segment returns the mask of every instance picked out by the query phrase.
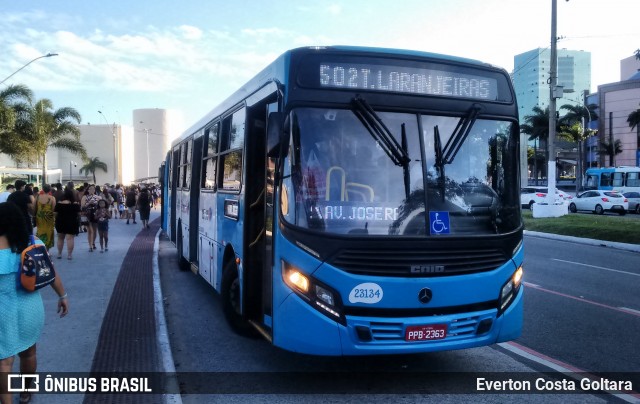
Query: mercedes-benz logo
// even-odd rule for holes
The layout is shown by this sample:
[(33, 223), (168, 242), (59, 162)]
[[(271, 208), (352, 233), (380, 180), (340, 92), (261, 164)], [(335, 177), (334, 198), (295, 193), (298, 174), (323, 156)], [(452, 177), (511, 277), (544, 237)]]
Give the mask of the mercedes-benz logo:
[(431, 301), (432, 297), (432, 291), (428, 288), (425, 288), (421, 289), (418, 295), (418, 298), (421, 303), (425, 304)]

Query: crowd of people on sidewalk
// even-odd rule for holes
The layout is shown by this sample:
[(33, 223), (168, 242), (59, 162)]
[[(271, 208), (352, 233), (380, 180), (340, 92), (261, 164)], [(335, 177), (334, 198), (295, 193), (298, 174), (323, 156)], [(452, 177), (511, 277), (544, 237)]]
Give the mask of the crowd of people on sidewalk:
[[(22, 180), (16, 180), (15, 184), (7, 185), (5, 191), (0, 193), (0, 299), (3, 307), (0, 311), (0, 375), (11, 372), (15, 356), (20, 358), (20, 372), (30, 374), (36, 373), (36, 344), (44, 325), (44, 308), (39, 291), (29, 292), (17, 285), (16, 278), (20, 269), (20, 253), (30, 244), (30, 236), (36, 235), (35, 243), (45, 245), (51, 255), (61, 259), (65, 243), (68, 260), (72, 260), (77, 236), (82, 232), (86, 232), (89, 252), (97, 250), (96, 237), (99, 241), (101, 253), (109, 251), (109, 219), (127, 220), (126, 224), (137, 224), (136, 215), (137, 210), (143, 229), (148, 229), (150, 212), (159, 202), (159, 189), (154, 186), (136, 186), (106, 185), (102, 187), (86, 183), (77, 188), (71, 181), (63, 188), (62, 184), (43, 184), (42, 190)], [(57, 273), (55, 281), (51, 285), (58, 296), (58, 312), (62, 318), (68, 313), (68, 298), (60, 277)], [(11, 403), (11, 395), (8, 390), (7, 377), (0, 379), (0, 404)], [(20, 403), (30, 402), (32, 396), (28, 393), (20, 393)]]
[(137, 214), (144, 230), (148, 229), (150, 210), (158, 206), (160, 198), (160, 191), (158, 186), (136, 186), (108, 185), (102, 186), (86, 183), (76, 188), (74, 182), (68, 182), (64, 188), (61, 184), (43, 185), (42, 190), (19, 179), (13, 184), (7, 185), (5, 191), (0, 194), (0, 202), (10, 201), (18, 205), (24, 216), (29, 232), (34, 233), (51, 250), (57, 246), (57, 257), (61, 259), (65, 241), (67, 246), (67, 258), (71, 260), (75, 242), (74, 237), (86, 232), (90, 252), (97, 251), (96, 240), (100, 241), (100, 252), (108, 251), (109, 219), (126, 219), (126, 224), (137, 224)]

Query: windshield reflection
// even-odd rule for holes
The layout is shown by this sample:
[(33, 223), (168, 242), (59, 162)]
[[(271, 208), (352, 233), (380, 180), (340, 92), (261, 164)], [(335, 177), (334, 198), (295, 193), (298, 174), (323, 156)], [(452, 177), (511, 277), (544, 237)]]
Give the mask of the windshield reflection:
[(352, 109), (333, 110), (314, 108), (299, 108), (291, 114), (292, 130), (291, 151), (286, 160), (283, 181), (288, 208), (282, 212), (287, 222), (312, 230), (341, 234), (437, 236), (461, 234), (498, 234), (515, 230), (520, 222), (517, 182), (517, 136), (510, 122), (477, 119), (456, 154), (443, 169), (436, 162), (435, 133), (439, 132), (442, 143), (446, 144), (461, 118), (374, 111), (408, 155), (408, 164), (399, 166)]

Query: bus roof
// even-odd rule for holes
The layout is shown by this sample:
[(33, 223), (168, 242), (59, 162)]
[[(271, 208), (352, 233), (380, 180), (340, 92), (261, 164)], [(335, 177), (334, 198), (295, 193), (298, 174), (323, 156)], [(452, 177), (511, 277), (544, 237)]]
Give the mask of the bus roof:
[(271, 81), (286, 83), (286, 78), (289, 72), (289, 62), (294, 54), (332, 53), (359, 54), (369, 56), (391, 56), (420, 59), (428, 59), (467, 65), (502, 71), (507, 74), (505, 69), (473, 59), (435, 53), (412, 50), (388, 48), (367, 47), (339, 45), (337, 46), (316, 46), (302, 47), (289, 50), (279, 56), (238, 90), (231, 95), (182, 133), (173, 143), (177, 143), (194, 134), (216, 118)]

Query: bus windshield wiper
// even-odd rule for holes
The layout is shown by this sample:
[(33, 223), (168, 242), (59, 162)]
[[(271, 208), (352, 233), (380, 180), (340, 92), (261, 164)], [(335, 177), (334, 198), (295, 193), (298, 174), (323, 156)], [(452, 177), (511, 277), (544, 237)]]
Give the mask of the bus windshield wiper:
[(390, 158), (395, 165), (400, 166), (407, 166), (410, 161), (408, 153), (397, 141), (381, 119), (369, 104), (362, 97), (356, 97), (352, 100), (355, 107), (354, 112), (372, 136)]
[(403, 167), (404, 173), (405, 192), (408, 199), (410, 190), (409, 166), (410, 160), (407, 150), (406, 132), (403, 123), (402, 128), (402, 144), (401, 146), (372, 107), (368, 103), (365, 99), (358, 96), (352, 100), (354, 107), (354, 112), (374, 139), (386, 153), (394, 164)]
[(441, 139), (439, 131), (439, 127), (436, 125), (434, 128), (434, 139), (435, 161), (435, 167), (437, 168), (437, 172), (438, 178), (437, 177), (438, 184), (441, 190), (442, 199), (444, 202), (445, 196), (445, 182), (444, 161), (442, 145)]
[(454, 160), (462, 145), (465, 141), (469, 133), (475, 122), (480, 111), (480, 107), (476, 104), (471, 107), (467, 115), (463, 116), (459, 121), (453, 133), (442, 150), (442, 158), (441, 163), (442, 165), (451, 164)]

